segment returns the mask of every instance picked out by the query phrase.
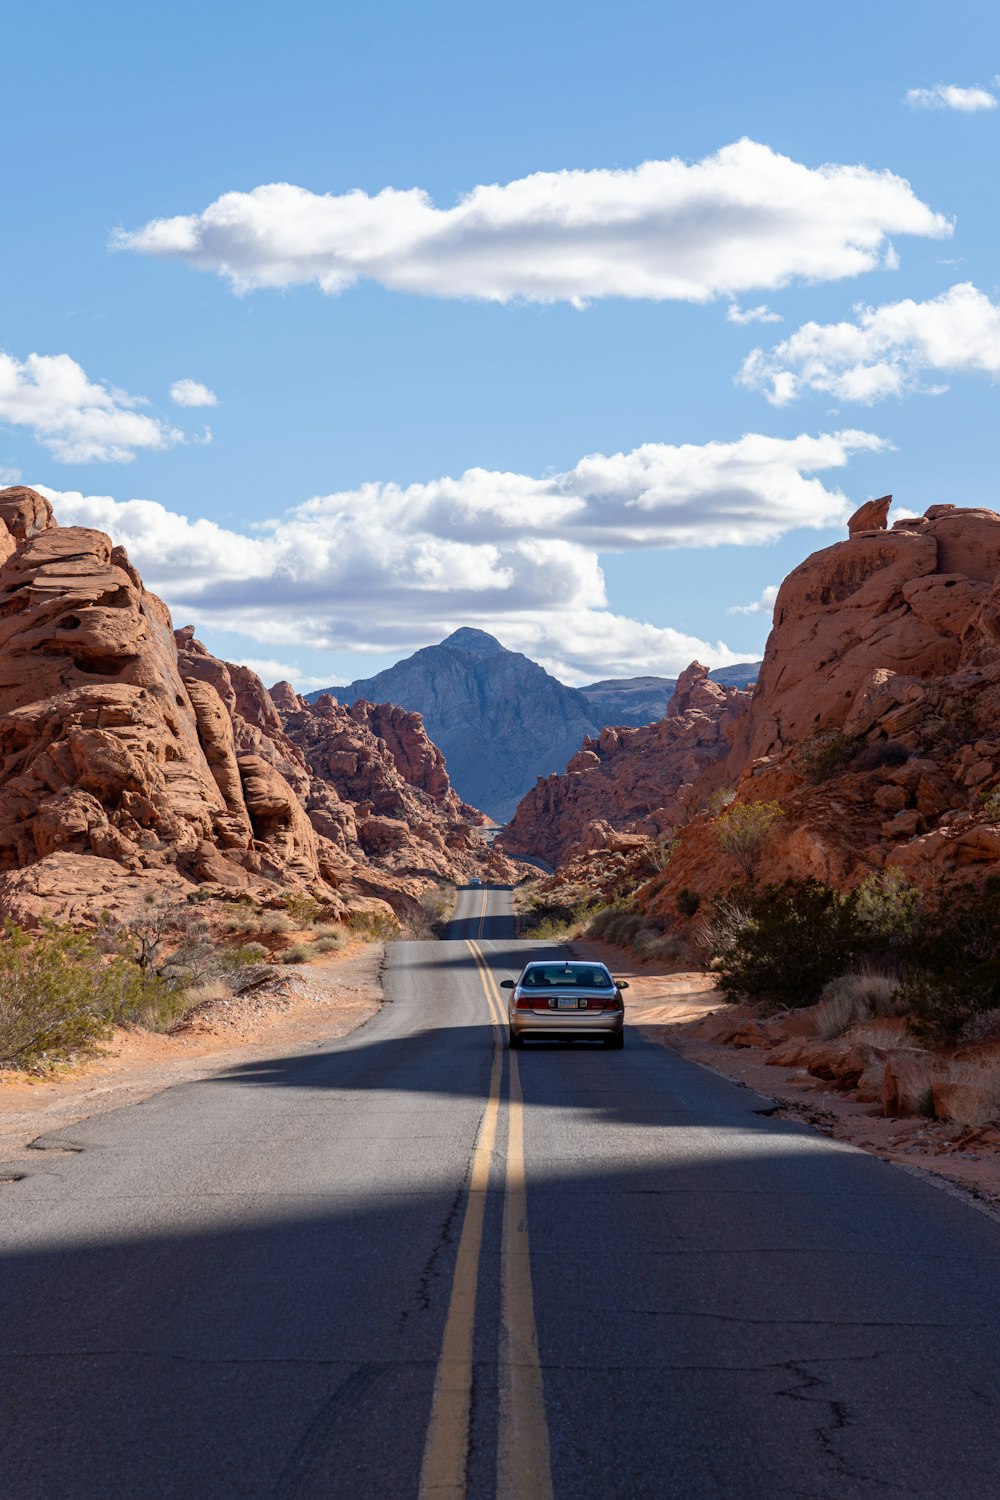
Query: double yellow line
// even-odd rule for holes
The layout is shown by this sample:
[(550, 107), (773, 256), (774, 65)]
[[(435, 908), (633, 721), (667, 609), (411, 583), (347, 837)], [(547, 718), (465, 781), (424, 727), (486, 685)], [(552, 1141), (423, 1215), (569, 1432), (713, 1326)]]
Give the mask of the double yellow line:
[[(501, 1316), (499, 1358), (499, 1424), (497, 1454), (497, 1494), (500, 1500), (552, 1500), (550, 1451), (531, 1282), (524, 1153), (523, 1098), (516, 1055), (510, 1051), (507, 1145), (504, 1167), (504, 1200), (501, 1251)], [(494, 1026), (494, 1051), (488, 1097), (475, 1148), (424, 1453), (419, 1494), (421, 1500), (464, 1500), (467, 1482), (473, 1366), (473, 1337), (484, 1222), (492, 1157), (497, 1133), (507, 1020), (497, 984), (478, 943), (468, 941)]]

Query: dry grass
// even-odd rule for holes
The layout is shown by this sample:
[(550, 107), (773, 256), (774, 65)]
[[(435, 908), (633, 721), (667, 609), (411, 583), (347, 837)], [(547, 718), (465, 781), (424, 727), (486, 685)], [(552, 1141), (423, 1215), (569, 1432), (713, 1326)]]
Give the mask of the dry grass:
[(824, 986), (817, 1008), (818, 1033), (822, 1039), (829, 1040), (839, 1036), (855, 1023), (867, 1021), (877, 1016), (892, 1016), (895, 1012), (898, 982), (894, 977), (867, 966), (854, 972), (840, 976)]
[(893, 1056), (892, 1066), (897, 1086), (901, 1114), (928, 1115), (933, 1114), (933, 1084), (942, 1080), (943, 1070), (941, 1061), (915, 1051), (912, 1055)]
[(288, 914), (282, 911), (264, 911), (259, 914), (252, 929), (264, 934), (277, 935), (287, 934), (295, 929), (294, 923)]
[(950, 1062), (945, 1082), (961, 1086), (948, 1096), (948, 1116), (957, 1124), (967, 1127), (979, 1127), (1000, 1122), (1000, 1055), (965, 1062)]

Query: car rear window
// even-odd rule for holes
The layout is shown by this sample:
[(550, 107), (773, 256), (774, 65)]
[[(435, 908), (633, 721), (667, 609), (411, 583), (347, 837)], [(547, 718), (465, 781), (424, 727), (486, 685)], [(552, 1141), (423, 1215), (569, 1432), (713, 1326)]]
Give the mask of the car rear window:
[(522, 976), (521, 985), (525, 988), (542, 988), (575, 987), (599, 989), (612, 988), (613, 981), (606, 970), (598, 966), (579, 964), (555, 964), (530, 967)]

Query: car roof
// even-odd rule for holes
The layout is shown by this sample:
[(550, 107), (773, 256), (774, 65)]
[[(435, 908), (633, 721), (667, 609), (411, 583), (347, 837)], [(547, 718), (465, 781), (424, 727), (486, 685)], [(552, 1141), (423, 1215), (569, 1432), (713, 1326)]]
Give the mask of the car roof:
[(595, 960), (577, 959), (567, 959), (553, 958), (555, 959), (529, 961), (525, 964), (523, 972), (533, 968), (549, 968), (559, 966), (574, 967), (599, 968), (610, 974), (610, 970), (606, 964)]

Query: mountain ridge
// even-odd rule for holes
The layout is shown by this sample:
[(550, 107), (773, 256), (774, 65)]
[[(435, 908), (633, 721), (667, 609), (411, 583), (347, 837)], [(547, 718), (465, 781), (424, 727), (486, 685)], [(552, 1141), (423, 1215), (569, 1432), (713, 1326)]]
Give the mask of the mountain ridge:
[[(563, 683), (523, 653), (510, 650), (486, 631), (462, 626), (439, 643), (422, 648), (369, 678), (304, 694), (313, 703), (326, 692), (347, 705), (363, 700), (394, 703), (422, 714), (428, 734), (445, 754), (450, 778), (464, 799), (503, 823), (538, 777), (560, 772), (585, 739), (611, 725), (641, 726), (663, 717), (678, 679), (652, 676), (603, 680), (578, 689)], [(740, 687), (756, 675), (756, 662), (718, 669), (718, 673), (743, 674)]]

